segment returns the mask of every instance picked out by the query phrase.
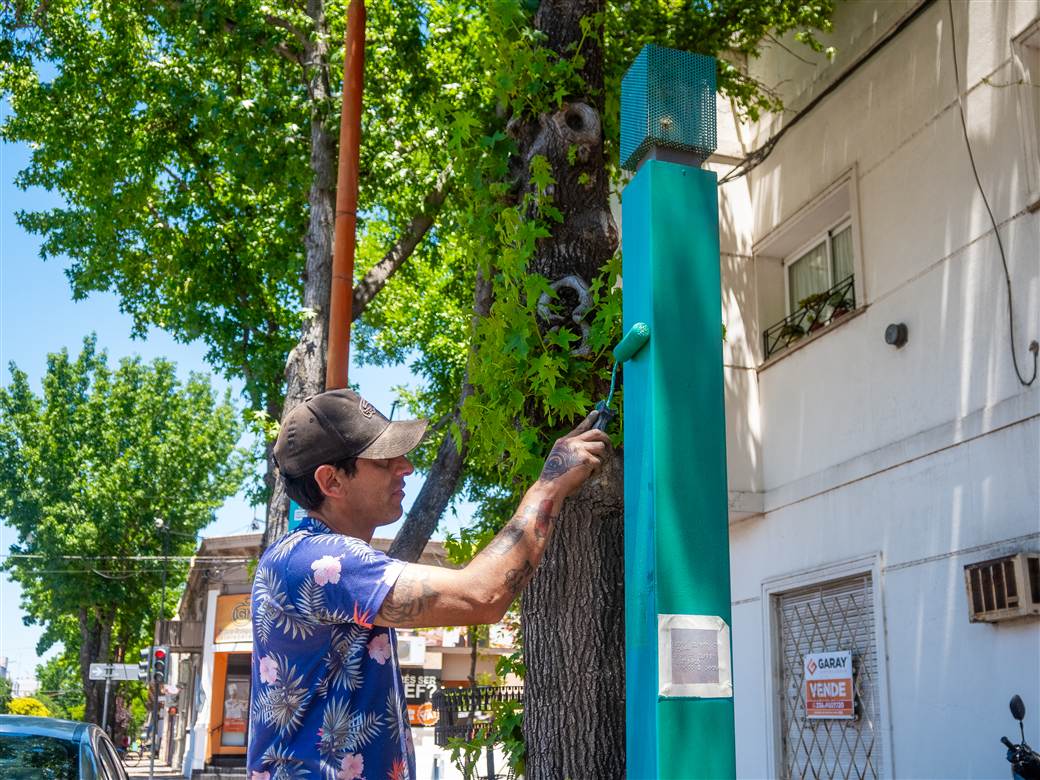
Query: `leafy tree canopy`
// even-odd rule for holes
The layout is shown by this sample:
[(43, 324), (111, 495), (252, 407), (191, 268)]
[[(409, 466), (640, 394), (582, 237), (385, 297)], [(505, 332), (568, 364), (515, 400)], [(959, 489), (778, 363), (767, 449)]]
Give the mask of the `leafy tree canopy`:
[[(306, 312), (301, 307), (312, 144), (318, 122), (335, 131), (338, 100), (316, 100), (315, 79), (339, 89), (345, 2), (297, 5), (286, 2), (179, 0), (146, 3), (16, 2), (3, 11), (0, 85), (15, 109), (1, 130), (4, 138), (33, 144), (32, 162), (17, 178), (21, 186), (42, 186), (64, 195), (62, 208), (19, 214), (21, 225), (45, 237), (45, 256), (68, 256), (73, 295), (113, 289), (140, 329), (157, 324), (183, 339), (205, 339), (214, 365), (228, 375), (243, 377), (251, 406), (278, 416), (282, 390), (282, 367)], [(641, 0), (605, 3), (601, 17), (584, 20), (588, 39), (565, 58), (553, 53), (530, 23), (535, 4), (503, 0), (370, 0), (368, 10), (358, 277), (375, 265), (416, 214), (439, 176), (449, 170), (452, 187), (432, 232), (370, 308), (354, 339), (362, 359), (376, 364), (408, 361), (425, 382), (406, 396), (414, 411), (442, 420), (454, 409), (466, 368), (477, 391), (465, 415), (474, 438), (468, 464), (478, 495), (529, 476), (537, 465), (532, 457), (561, 424), (595, 401), (608, 366), (605, 351), (616, 336), (619, 296), (610, 293), (616, 268), (604, 269), (593, 292), (587, 357), (573, 361), (574, 331), (564, 327), (547, 336), (538, 328), (536, 305), (548, 282), (526, 273), (526, 260), (562, 217), (552, 206), (552, 175), (539, 157), (518, 163), (532, 173), (541, 193), (518, 198), (511, 118), (537, 115), (588, 89), (580, 77), (586, 55), (602, 56), (606, 83), (602, 103), (608, 168), (615, 171), (620, 76), (644, 43), (654, 42), (719, 56), (719, 88), (750, 116), (778, 105), (769, 88), (750, 79), (742, 65), (767, 36), (789, 34), (819, 50), (814, 30), (828, 28), (833, 1), (761, 3)], [(485, 358), (471, 360), (471, 311), (476, 268), (494, 269), (495, 309), (475, 334)]]
[(63, 652), (38, 665), (36, 669), (36, 677), (40, 687), (37, 696), (45, 696), (57, 706), (49, 708), (56, 712), (61, 711), (61, 717), (70, 717), (71, 709), (85, 704), (76, 643), (65, 647)]
[[(0, 514), (18, 536), (4, 567), (22, 587), (25, 621), (46, 627), (38, 649), (41, 653), (57, 641), (80, 650), (81, 677), (89, 661), (108, 660), (108, 647), (134, 648), (148, 635), (157, 611), (164, 552), (182, 557), (194, 552), (197, 532), (211, 521), (215, 509), (236, 492), (243, 476), (243, 455), (235, 447), (242, 428), (228, 398), (218, 401), (206, 377), (193, 374), (185, 383), (178, 380), (173, 363), (160, 359), (147, 364), (136, 358), (123, 359), (115, 370), (90, 336), (75, 359), (65, 351), (49, 355), (40, 396), (31, 389), (26, 374), (12, 364), (10, 384), (0, 390)], [(170, 584), (177, 585), (187, 571), (183, 562), (169, 565)], [(167, 550), (155, 520), (161, 518), (169, 530)], [(167, 610), (175, 604), (175, 588), (169, 586)], [(82, 652), (84, 643), (92, 643), (87, 657)]]

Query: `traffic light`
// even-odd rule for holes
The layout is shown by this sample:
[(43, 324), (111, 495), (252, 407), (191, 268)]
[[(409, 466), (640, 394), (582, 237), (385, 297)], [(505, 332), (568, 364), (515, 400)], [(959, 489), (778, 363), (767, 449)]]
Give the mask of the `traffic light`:
[(163, 646), (157, 646), (152, 648), (152, 681), (161, 684), (167, 682), (168, 672), (169, 653), (167, 647)]
[(138, 679), (142, 681), (148, 681), (150, 677), (150, 670), (152, 653), (153, 647), (147, 647), (139, 650)]

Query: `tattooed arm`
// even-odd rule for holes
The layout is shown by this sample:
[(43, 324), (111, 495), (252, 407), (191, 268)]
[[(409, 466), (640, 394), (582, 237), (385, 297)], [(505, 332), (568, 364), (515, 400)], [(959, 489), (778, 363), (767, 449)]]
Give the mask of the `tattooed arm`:
[(387, 596), (375, 620), (378, 625), (401, 627), (468, 625), (497, 622), (533, 576), (542, 558), (564, 499), (576, 491), (600, 465), (610, 446), (607, 434), (591, 428), (597, 413), (593, 411), (574, 431), (555, 442), (539, 478), (526, 493), (516, 513), (498, 535), (461, 571), (409, 563)]

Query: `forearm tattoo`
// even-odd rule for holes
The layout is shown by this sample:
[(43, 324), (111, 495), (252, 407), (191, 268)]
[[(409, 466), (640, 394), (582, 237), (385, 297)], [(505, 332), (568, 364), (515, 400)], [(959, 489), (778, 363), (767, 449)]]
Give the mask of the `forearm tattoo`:
[(407, 622), (418, 618), (431, 604), (438, 594), (427, 582), (427, 575), (423, 574), (410, 575), (406, 570), (398, 579), (396, 583), (384, 601), (379, 614), (388, 621), (395, 623)]
[(545, 540), (551, 529), (555, 518), (552, 513), (553, 507), (553, 501), (549, 499), (544, 499), (540, 504), (537, 511), (535, 522), (534, 532), (537, 539), (541, 541)]
[(518, 595), (524, 588), (534, 574), (534, 568), (528, 560), (524, 560), (520, 567), (509, 570), (505, 576), (505, 583), (514, 597)]
[(582, 464), (581, 459), (565, 441), (560, 441), (555, 444), (548, 457), (539, 478), (544, 481), (552, 481), (560, 477), (573, 468)]
[(485, 552), (498, 558), (510, 552), (519, 543), (532, 519), (534, 520), (534, 534), (537, 540), (542, 541), (547, 537), (556, 518), (552, 513), (553, 501), (545, 498), (537, 507), (529, 505), (522, 506), (518, 512), (495, 538), (485, 547)]
[(523, 538), (524, 532), (524, 524), (518, 516), (513, 518), (499, 534), (489, 543), (485, 549), (487, 553), (493, 556), (498, 557), (505, 555)]

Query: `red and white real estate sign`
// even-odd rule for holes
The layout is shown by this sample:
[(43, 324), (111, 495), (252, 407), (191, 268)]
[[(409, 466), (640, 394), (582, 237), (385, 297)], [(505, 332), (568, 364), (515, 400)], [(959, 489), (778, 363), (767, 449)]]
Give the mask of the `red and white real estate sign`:
[(837, 652), (812, 653), (804, 655), (806, 718), (852, 719), (855, 717), (854, 704), (853, 670), (850, 650)]

